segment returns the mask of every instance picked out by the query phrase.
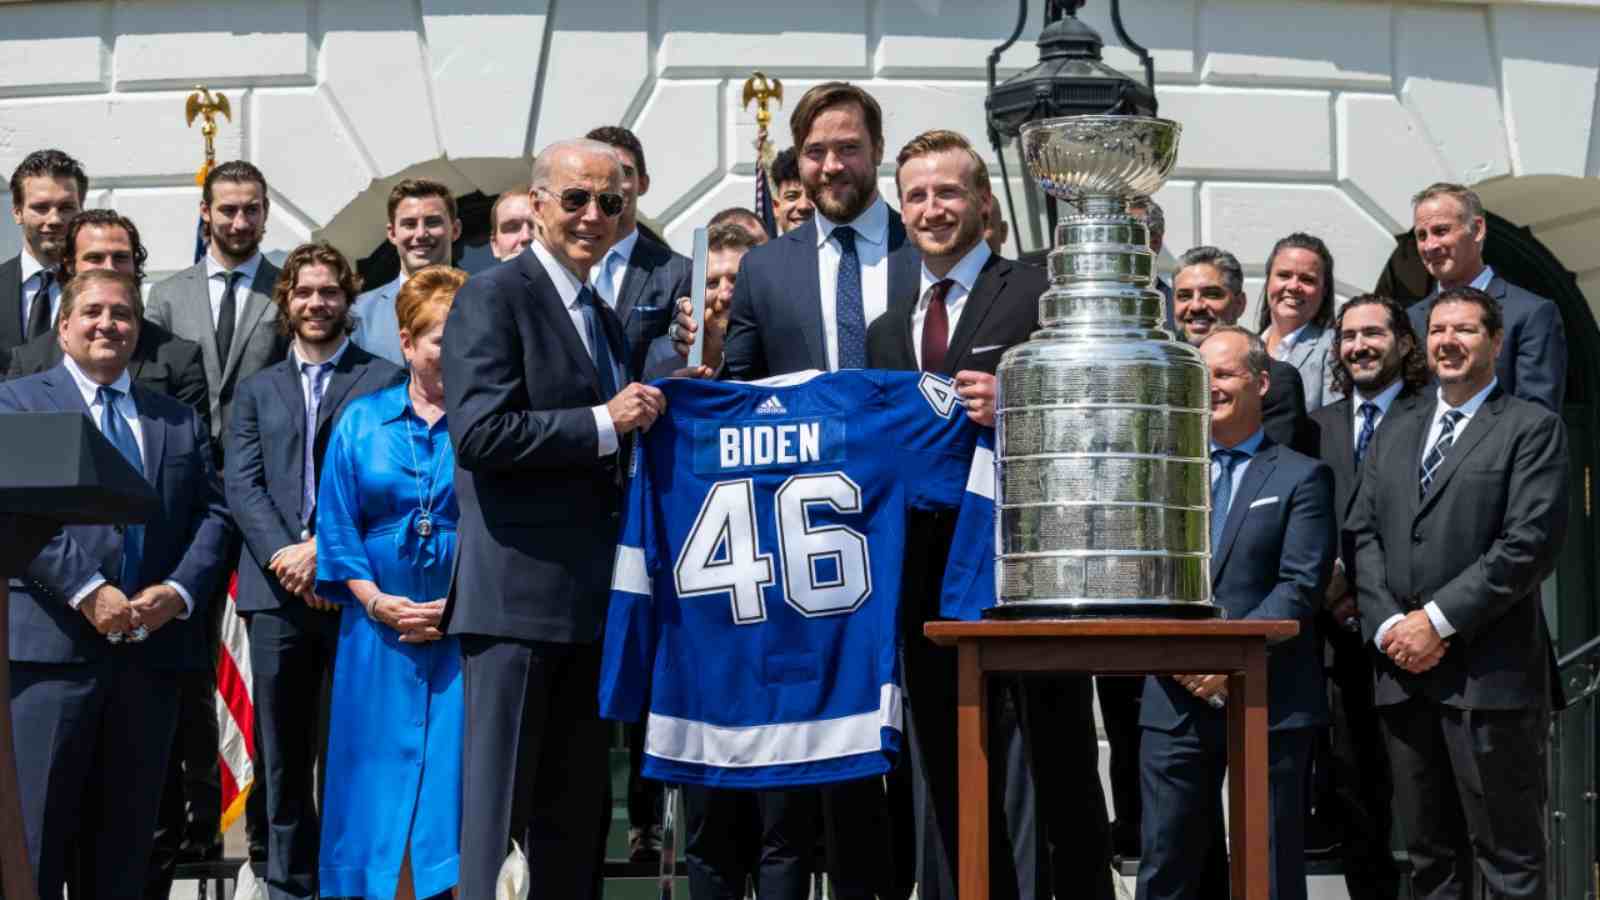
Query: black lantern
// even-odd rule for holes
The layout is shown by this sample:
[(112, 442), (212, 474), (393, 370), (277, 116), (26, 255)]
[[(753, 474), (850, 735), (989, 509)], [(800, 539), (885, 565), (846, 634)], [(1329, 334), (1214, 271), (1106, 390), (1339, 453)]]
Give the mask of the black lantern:
[[(1007, 152), (1010, 148), (1020, 162), (1020, 129), (1029, 121), (1076, 115), (1157, 115), (1153, 68), (1149, 53), (1129, 37), (1121, 21), (1120, 0), (1111, 0), (1111, 20), (1122, 45), (1140, 58), (1146, 77), (1142, 84), (1102, 62), (1103, 40), (1094, 29), (1077, 18), (1076, 12), (1087, 0), (1045, 0), (1045, 26), (1038, 39), (1039, 62), (996, 85), (996, 69), (1000, 55), (1016, 41), (1026, 22), (1028, 0), (1019, 0), (1019, 16), (1011, 37), (990, 54), (988, 66), (989, 88), (986, 105), (990, 142), (998, 156), (1019, 255), (1027, 256), (1047, 251), (1057, 217), (1056, 202), (1028, 179), (1024, 179), (1025, 218), (1018, 218), (1007, 174)], [(1023, 250), (1023, 231), (1029, 232), (1029, 251)], [(1041, 231), (1041, 219), (1048, 230)]]

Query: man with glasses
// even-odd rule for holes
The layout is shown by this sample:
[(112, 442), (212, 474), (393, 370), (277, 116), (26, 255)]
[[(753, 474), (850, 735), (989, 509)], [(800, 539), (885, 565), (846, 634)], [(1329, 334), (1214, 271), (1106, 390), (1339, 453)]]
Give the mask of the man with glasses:
[(532, 896), (598, 899), (609, 811), (608, 726), (598, 717), (598, 690), (602, 632), (619, 529), (627, 435), (651, 426), (665, 407), (661, 391), (634, 381), (620, 316), (587, 281), (591, 270), (615, 243), (625, 207), (623, 167), (611, 146), (592, 140), (570, 140), (547, 147), (533, 164), (531, 200), (539, 227), (529, 252), (470, 279), (455, 299), (444, 333), (443, 356), (447, 419), (458, 462), (456, 481), (460, 507), (458, 564), (441, 625), (461, 642), (466, 711), (460, 881), (462, 897), (492, 897), (510, 836), (527, 850)]

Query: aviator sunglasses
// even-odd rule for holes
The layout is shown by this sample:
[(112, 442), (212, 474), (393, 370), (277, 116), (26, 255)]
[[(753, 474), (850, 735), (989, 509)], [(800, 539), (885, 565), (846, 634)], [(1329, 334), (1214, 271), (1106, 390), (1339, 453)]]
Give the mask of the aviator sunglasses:
[(557, 194), (542, 186), (539, 190), (558, 198), (561, 208), (568, 213), (576, 213), (587, 207), (592, 200), (597, 203), (599, 209), (607, 218), (617, 217), (623, 209), (624, 199), (620, 193), (597, 193), (581, 188), (569, 188)]

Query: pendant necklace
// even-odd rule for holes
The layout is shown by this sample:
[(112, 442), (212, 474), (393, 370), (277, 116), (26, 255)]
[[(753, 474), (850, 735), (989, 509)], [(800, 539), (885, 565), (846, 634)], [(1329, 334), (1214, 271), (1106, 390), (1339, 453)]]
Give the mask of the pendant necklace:
[(415, 451), (414, 428), (410, 417), (405, 417), (407, 432), (407, 443), (413, 462), (413, 470), (418, 492), (418, 516), (414, 524), (414, 529), (417, 535), (425, 539), (432, 535), (434, 528), (431, 515), (431, 507), (433, 502), (432, 493), (438, 466), (438, 457), (435, 458), (429, 470), (426, 485), (422, 479), (422, 470)]

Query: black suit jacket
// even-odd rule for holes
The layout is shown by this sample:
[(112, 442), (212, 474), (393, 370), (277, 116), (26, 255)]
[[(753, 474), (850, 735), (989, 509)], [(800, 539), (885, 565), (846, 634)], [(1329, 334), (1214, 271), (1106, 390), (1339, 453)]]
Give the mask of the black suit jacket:
[(1360, 491), (1347, 526), (1354, 534), (1358, 569), (1363, 573), (1357, 587), (1365, 638), (1370, 644), (1384, 620), (1435, 603), (1456, 632), (1440, 664), (1421, 675), (1406, 673), (1376, 651), (1375, 702), (1383, 706), (1419, 696), (1466, 709), (1532, 709), (1550, 702), (1550, 649), (1540, 607), (1540, 584), (1554, 568), (1566, 534), (1570, 499), (1566, 428), (1555, 414), (1498, 387), (1459, 433), (1424, 499), (1418, 497), (1420, 459), (1437, 402), (1432, 396), (1398, 416), (1392, 411), (1364, 457)]
[[(1004, 351), (1028, 339), (1038, 327), (1038, 298), (1049, 285), (1043, 270), (991, 254), (964, 305), (939, 373), (950, 375), (965, 369), (994, 373)], [(872, 368), (918, 370), (912, 319), (921, 297), (921, 256), (915, 245), (907, 243), (889, 256), (891, 291), (888, 311), (868, 327), (868, 365)]]
[(457, 459), (456, 486), (461, 510), (455, 572), (444, 615), (448, 633), (567, 643), (592, 643), (602, 636), (623, 495), (617, 453), (601, 457), (592, 407), (606, 402), (594, 364), (548, 274), (531, 248), (509, 262), (472, 277), (456, 296), (444, 331), (443, 359), (447, 417)]
[(21, 311), (21, 258), (19, 254), (0, 264), (0, 363), (6, 363), (13, 350), (25, 343)]
[[(748, 252), (742, 259), (734, 292), (720, 378), (745, 381), (810, 369), (829, 370), (818, 278), (817, 226), (814, 219)], [(897, 210), (888, 210), (887, 251), (890, 261), (905, 242), (905, 231)], [(890, 266), (888, 292), (891, 301), (902, 292), (907, 266)], [(920, 276), (911, 268), (913, 279)]]
[[(1266, 439), (1253, 457), (1237, 488), (1217, 547), (1212, 547), (1211, 574), (1214, 601), (1233, 619), (1288, 619), (1300, 622), (1300, 634), (1269, 648), (1268, 719), (1271, 730), (1305, 728), (1327, 723), (1327, 712), (1320, 637), (1314, 625), (1315, 612), (1320, 609), (1335, 553), (1333, 474), (1327, 465)], [(1147, 677), (1139, 724), (1167, 731), (1177, 730), (1193, 715), (1222, 716), (1169, 677)]]
[[(170, 579), (184, 585), (195, 605), (189, 618), (170, 621), (140, 644), (109, 644), (68, 601), (72, 593), (96, 573), (119, 585), (125, 528), (111, 525), (69, 525), (56, 534), (20, 580), (12, 581), (9, 645), (11, 660), (62, 665), (91, 663), (112, 655), (131, 664), (157, 669), (201, 670), (211, 665), (205, 607), (223, 585), (234, 532), (211, 459), (209, 440), (194, 409), (135, 383), (131, 390), (142, 430), (145, 473), (160, 500), (159, 512), (144, 526), (143, 559), (135, 584), (120, 585), (127, 595)], [(0, 413), (46, 411), (90, 413), (73, 379), (62, 365), (41, 373), (0, 384)]]
[[(159, 325), (145, 319), (141, 324), (140, 335), (129, 361), (128, 372), (133, 380), (154, 392), (166, 395), (193, 407), (209, 434), (210, 422), (209, 394), (201, 347), (196, 343), (181, 338)], [(17, 378), (49, 370), (60, 364), (63, 356), (58, 336), (51, 332), (13, 349), (6, 373), (7, 378)]]
[[(1353, 585), (1355, 568), (1354, 538), (1345, 528), (1360, 486), (1360, 473), (1354, 463), (1355, 430), (1353, 406), (1355, 401), (1347, 396), (1311, 412), (1310, 417), (1319, 441), (1317, 457), (1330, 466), (1334, 475), (1334, 509), (1336, 526), (1340, 531), (1340, 556), (1349, 580)], [(1422, 400), (1422, 392), (1404, 386), (1382, 419), (1375, 434), (1385, 428), (1399, 415), (1415, 408)]]
[(1289, 447), (1302, 455), (1315, 457), (1318, 451), (1318, 438), (1307, 412), (1303, 382), (1298, 371), (1293, 365), (1275, 359), (1270, 362), (1268, 391), (1263, 400), (1263, 427), (1268, 437), (1278, 444)]
[(642, 230), (630, 255), (617, 298), (616, 311), (627, 341), (628, 352), (627, 369), (633, 377), (645, 370), (645, 359), (653, 340), (664, 335), (672, 319), (677, 298), (691, 296), (693, 267), (692, 260), (676, 253)]
[[(1502, 387), (1513, 396), (1539, 403), (1556, 414), (1561, 415), (1566, 383), (1568, 351), (1562, 318), (1556, 305), (1548, 299), (1516, 286), (1495, 274), (1486, 291), (1500, 303), (1503, 319), (1504, 344), (1496, 363), (1496, 374)], [(1426, 341), (1428, 312), (1433, 301), (1429, 298), (1414, 303), (1407, 310), (1419, 340)]]
[[(238, 571), (237, 607), (242, 613), (276, 608), (300, 601), (285, 591), (266, 565), (280, 549), (300, 541), (302, 506), (306, 408), (295, 356), (291, 356), (244, 379), (235, 391), (225, 459), (226, 498), (244, 540)], [(348, 345), (326, 382), (312, 441), (316, 472), (320, 482), (323, 455), (339, 415), (350, 401), (389, 385), (402, 375), (399, 367), (352, 344)]]

